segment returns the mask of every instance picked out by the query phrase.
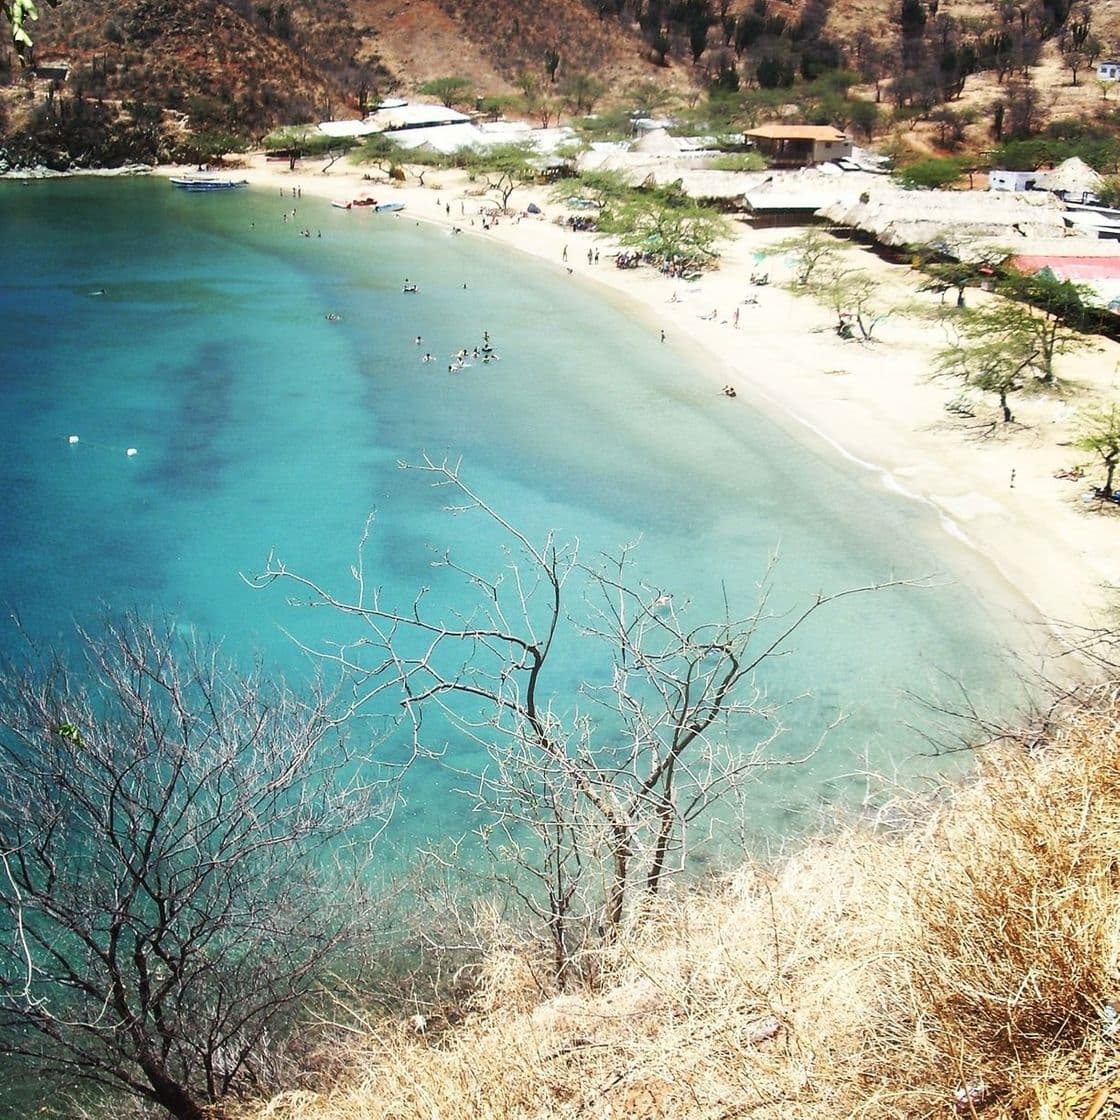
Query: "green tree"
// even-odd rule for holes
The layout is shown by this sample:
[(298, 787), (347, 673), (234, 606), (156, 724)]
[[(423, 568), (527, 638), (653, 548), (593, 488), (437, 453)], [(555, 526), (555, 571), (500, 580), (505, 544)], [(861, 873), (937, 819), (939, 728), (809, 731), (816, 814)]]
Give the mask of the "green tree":
[(725, 153), (711, 157), (706, 161), (706, 166), (713, 170), (732, 171), (736, 172), (745, 171), (753, 172), (763, 170), (767, 167), (767, 161), (761, 154), (755, 151), (747, 152)]
[(490, 95), (476, 99), (476, 111), (485, 115), (489, 121), (497, 121), (516, 104), (517, 99), (507, 95)]
[(904, 186), (911, 189), (939, 189), (949, 185), (959, 179), (966, 164), (961, 158), (935, 157), (913, 162), (895, 171), (895, 178)]
[(226, 155), (247, 151), (250, 142), (244, 137), (229, 132), (207, 130), (193, 133), (183, 146), (184, 151), (190, 154), (191, 160), (199, 164), (214, 162), (220, 163)]
[(1115, 208), (1120, 205), (1120, 178), (1112, 176), (1097, 188), (1095, 192), (1105, 206)]
[(1014, 274), (1004, 276), (996, 290), (1006, 298), (992, 303), (985, 311), (989, 329), (1006, 339), (1026, 339), (1031, 355), (1030, 364), (1042, 382), (1050, 383), (1054, 375), (1054, 360), (1057, 356), (1094, 345), (1084, 328), (1091, 314), (1092, 291), (1085, 286), (1059, 280), (1045, 271), (1029, 276)]
[(871, 140), (881, 120), (881, 113), (878, 105), (873, 102), (857, 98), (850, 101), (847, 111), (848, 121), (852, 127), (862, 133), (867, 141)]
[(515, 83), (521, 92), (522, 100), (527, 113), (532, 114), (541, 96), (541, 80), (537, 75), (522, 70), (517, 76)]
[(995, 395), (998, 399), (1003, 423), (1011, 423), (1014, 419), (1009, 402), (1009, 396), (1023, 388), (1034, 355), (1027, 338), (1016, 334), (1008, 336), (991, 333), (989, 329), (990, 318), (982, 312), (964, 312), (962, 318), (956, 321), (957, 338), (939, 352), (935, 360), (935, 369), (940, 374), (957, 378), (967, 385)]
[[(25, 61), (33, 49), (33, 41), (28, 30), (28, 24), (39, 19), (39, 12), (35, 0), (4, 0), (0, 6), (9, 24), (10, 34), (21, 62)], [(55, 6), (59, 0), (46, 0), (51, 6)]]
[(499, 202), (502, 210), (508, 210), (510, 198), (515, 190), (534, 175), (537, 156), (535, 145), (529, 140), (479, 149), (462, 149), (457, 155), (458, 162), (473, 175), (482, 178), (489, 192), (493, 193)]
[(560, 64), (561, 57), (558, 51), (553, 48), (546, 49), (544, 60), (545, 69), (549, 76), (550, 82), (555, 83), (557, 70)]
[[(414, 148), (406, 152), (402, 151), (399, 157), (401, 161), (406, 163), (415, 176), (420, 185), (423, 186), (426, 175), (431, 171), (450, 167), (454, 165), (453, 157), (441, 152), (423, 148)], [(390, 169), (398, 165), (394, 162), (390, 162)]]
[(470, 100), (473, 93), (473, 83), (469, 78), (461, 76), (445, 76), (422, 83), (417, 90), (423, 94), (436, 97), (445, 107), (450, 108), (457, 104)]
[(842, 337), (852, 337), (856, 331), (864, 342), (871, 341), (875, 327), (894, 310), (880, 300), (881, 286), (867, 271), (856, 269), (826, 268), (817, 275), (813, 287), (813, 293), (833, 310), (837, 318), (836, 332)]
[[(951, 290), (956, 290), (956, 308), (965, 308), (965, 292), (967, 288), (978, 284), (987, 276), (991, 275), (996, 262), (987, 258), (982, 258), (975, 261), (927, 261), (922, 264), (922, 269), (927, 278), (918, 290), (941, 293), (944, 303), (944, 292)], [(929, 253), (929, 249), (920, 247), (914, 251), (920, 258)]]
[(1081, 450), (1090, 452), (1098, 456), (1103, 466), (1104, 476), (1098, 491), (1107, 496), (1115, 492), (1115, 472), (1120, 459), (1120, 404), (1112, 402), (1106, 405), (1100, 405), (1083, 410), (1079, 416), (1079, 433), (1074, 445)]
[(771, 247), (771, 252), (777, 254), (792, 253), (797, 260), (796, 284), (803, 288), (812, 284), (818, 271), (833, 272), (839, 268), (840, 247), (837, 239), (820, 227), (810, 226), (801, 233), (781, 240)]
[[(621, 172), (608, 170), (592, 170), (581, 172), (578, 178), (579, 194), (583, 197), (592, 199), (601, 207), (624, 200), (630, 196), (634, 191)], [(556, 201), (562, 202), (573, 194), (571, 180), (556, 185), (553, 193)]]
[(654, 115), (661, 109), (672, 102), (675, 96), (672, 91), (657, 83), (649, 81), (642, 81), (628, 88), (625, 96), (631, 107), (633, 113), (640, 117), (649, 117)]
[(718, 256), (717, 245), (731, 235), (730, 221), (724, 215), (691, 199), (675, 186), (632, 191), (625, 196), (608, 201), (600, 213), (599, 230), (614, 236), (626, 247), (649, 253), (657, 260), (690, 261), (696, 263), (709, 262)]
[(597, 79), (586, 73), (578, 73), (568, 76), (562, 87), (562, 96), (573, 111), (578, 114), (586, 114), (591, 112), (595, 104), (603, 95), (606, 87)]
[(399, 144), (385, 133), (373, 133), (364, 139), (355, 155), (357, 162), (371, 164), (384, 174), (388, 174), (391, 168), (399, 164), (403, 158), (403, 152)]

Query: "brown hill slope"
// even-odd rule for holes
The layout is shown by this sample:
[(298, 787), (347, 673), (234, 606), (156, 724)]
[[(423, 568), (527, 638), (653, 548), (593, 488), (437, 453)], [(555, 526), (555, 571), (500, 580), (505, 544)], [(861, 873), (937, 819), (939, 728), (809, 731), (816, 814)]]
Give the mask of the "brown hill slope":
[[(66, 0), (56, 8), (45, 8), (36, 30), (36, 60), (64, 58), (71, 63), (71, 88), (89, 96), (148, 101), (183, 111), (195, 104), (208, 125), (229, 127), (241, 122), (256, 130), (280, 113), (320, 115), (340, 98), (338, 81), (309, 63), (293, 43), (267, 31), (260, 23), (214, 0), (123, 0), (111, 7), (89, 0)], [(213, 106), (199, 106), (197, 99), (212, 99)]]
[(517, 75), (524, 72), (543, 76), (546, 51), (557, 50), (561, 60), (557, 73), (558, 82), (575, 73), (591, 74), (612, 88), (622, 88), (637, 81), (657, 78), (672, 84), (691, 84), (689, 73), (655, 66), (636, 31), (612, 19), (599, 20), (581, 0), (546, 0), (524, 5), (507, 5), (485, 0), (352, 0), (350, 7), (356, 21), (372, 30), (355, 51), (361, 58), (373, 51), (394, 75), (398, 85), (405, 91), (434, 78), (455, 74), (470, 77), (481, 94), (512, 92)]
[(64, 57), (78, 72), (87, 67), (83, 91), (101, 96), (141, 97), (180, 109), (193, 97), (214, 97), (232, 102), (231, 118), (257, 122), (353, 115), (359, 108), (360, 93), (412, 92), (426, 80), (455, 74), (471, 78), (480, 94), (509, 93), (523, 70), (545, 78), (544, 54), (551, 49), (560, 53), (559, 81), (575, 73), (590, 73), (615, 90), (643, 79), (659, 78), (675, 85), (691, 85), (688, 68), (656, 68), (636, 31), (614, 19), (601, 20), (580, 0), (540, 0), (535, 4), (512, 6), (479, 0), (294, 0), (289, 4), (248, 3), (241, 0), (125, 0), (111, 7), (98, 0), (65, 0), (56, 8), (46, 7), (35, 29), (35, 58), (40, 61)]

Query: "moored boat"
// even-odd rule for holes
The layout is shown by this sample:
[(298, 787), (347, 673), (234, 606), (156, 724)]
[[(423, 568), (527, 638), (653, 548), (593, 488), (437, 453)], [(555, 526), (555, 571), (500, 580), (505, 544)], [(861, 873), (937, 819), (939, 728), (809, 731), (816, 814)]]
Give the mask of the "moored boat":
[(398, 201), (389, 201), (391, 202), (376, 203), (373, 209), (377, 212), (391, 212), (403, 210), (406, 203)]
[(237, 180), (210, 174), (195, 174), (197, 175), (177, 176), (169, 177), (173, 186), (190, 191), (207, 191), (239, 188), (247, 185), (247, 180)]

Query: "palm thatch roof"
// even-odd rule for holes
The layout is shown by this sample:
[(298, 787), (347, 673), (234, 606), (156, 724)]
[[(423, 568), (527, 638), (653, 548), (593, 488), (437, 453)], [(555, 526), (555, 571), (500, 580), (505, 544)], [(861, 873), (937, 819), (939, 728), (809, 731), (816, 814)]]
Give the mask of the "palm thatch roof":
[(646, 131), (637, 142), (632, 145), (631, 150), (648, 154), (678, 155), (682, 148), (679, 141), (668, 133), (664, 128)]
[(1038, 185), (1049, 191), (1072, 193), (1096, 192), (1104, 184), (1104, 178), (1091, 167), (1078, 157), (1074, 156), (1064, 161), (1056, 168), (1041, 178)]
[(817, 215), (836, 225), (865, 233), (883, 245), (900, 248), (922, 245), (936, 246), (941, 252), (959, 259), (972, 259), (977, 242), (1019, 244), (1025, 239), (1064, 236), (1067, 232), (1063, 216), (1064, 204), (1052, 194), (1042, 192), (912, 191), (881, 182), (863, 192), (855, 203), (834, 203), (819, 210)]

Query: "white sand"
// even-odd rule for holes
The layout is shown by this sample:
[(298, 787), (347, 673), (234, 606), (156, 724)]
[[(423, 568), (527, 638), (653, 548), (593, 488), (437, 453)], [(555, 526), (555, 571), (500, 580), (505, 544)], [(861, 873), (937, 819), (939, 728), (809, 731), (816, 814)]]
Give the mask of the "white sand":
[[(554, 221), (570, 212), (541, 187), (518, 188), (510, 202), (519, 211), (536, 201), (544, 217), (505, 218), (483, 231), (481, 212), (496, 205), (461, 173), (428, 171), (425, 186), (364, 180), (353, 164), (304, 161), (294, 170), (256, 154), (236, 174), (281, 193), (297, 186), (308, 196), (345, 200), (364, 193), (407, 204), (399, 217), (353, 213), (354, 220), (419, 220), (459, 226), (465, 236), (485, 237), (541, 258), (574, 281), (606, 285), (615, 290), (632, 315), (648, 321), (651, 332), (666, 331), (667, 343), (688, 354), (698, 376), (711, 377), (713, 394), (729, 383), (739, 392), (728, 408), (778, 408), (844, 454), (879, 472), (880, 484), (895, 487), (938, 508), (944, 528), (964, 540), (1057, 629), (1106, 625), (1120, 584), (1120, 509), (1088, 506), (1080, 499), (1103, 475), (1098, 465), (1069, 445), (1076, 436), (1076, 409), (1096, 399), (1116, 398), (1120, 346), (1105, 341), (1096, 350), (1058, 359), (1057, 374), (1069, 387), (1063, 397), (1012, 397), (1017, 422), (982, 439), (976, 427), (997, 414), (994, 398), (986, 399), (971, 421), (952, 415), (944, 404), (960, 394), (960, 385), (929, 379), (932, 356), (944, 339), (939, 327), (913, 314), (896, 313), (878, 325), (871, 345), (837, 338), (832, 311), (783, 287), (791, 278), (790, 264), (778, 256), (759, 266), (753, 256), (797, 230), (755, 231), (745, 225), (723, 253), (721, 268), (694, 283), (670, 280), (647, 268), (623, 271), (614, 267), (612, 243), (591, 234), (569, 232)], [(887, 303), (933, 305), (940, 297), (916, 292), (921, 278), (907, 267), (885, 263), (869, 251), (849, 245), (851, 264), (874, 275)], [(1084, 481), (1057, 479), (1054, 472), (1087, 463)], [(748, 279), (755, 268), (769, 271), (770, 285), (754, 289)], [(598, 264), (588, 264), (588, 248), (601, 252)], [(743, 305), (742, 299), (754, 294), (758, 305)]]

